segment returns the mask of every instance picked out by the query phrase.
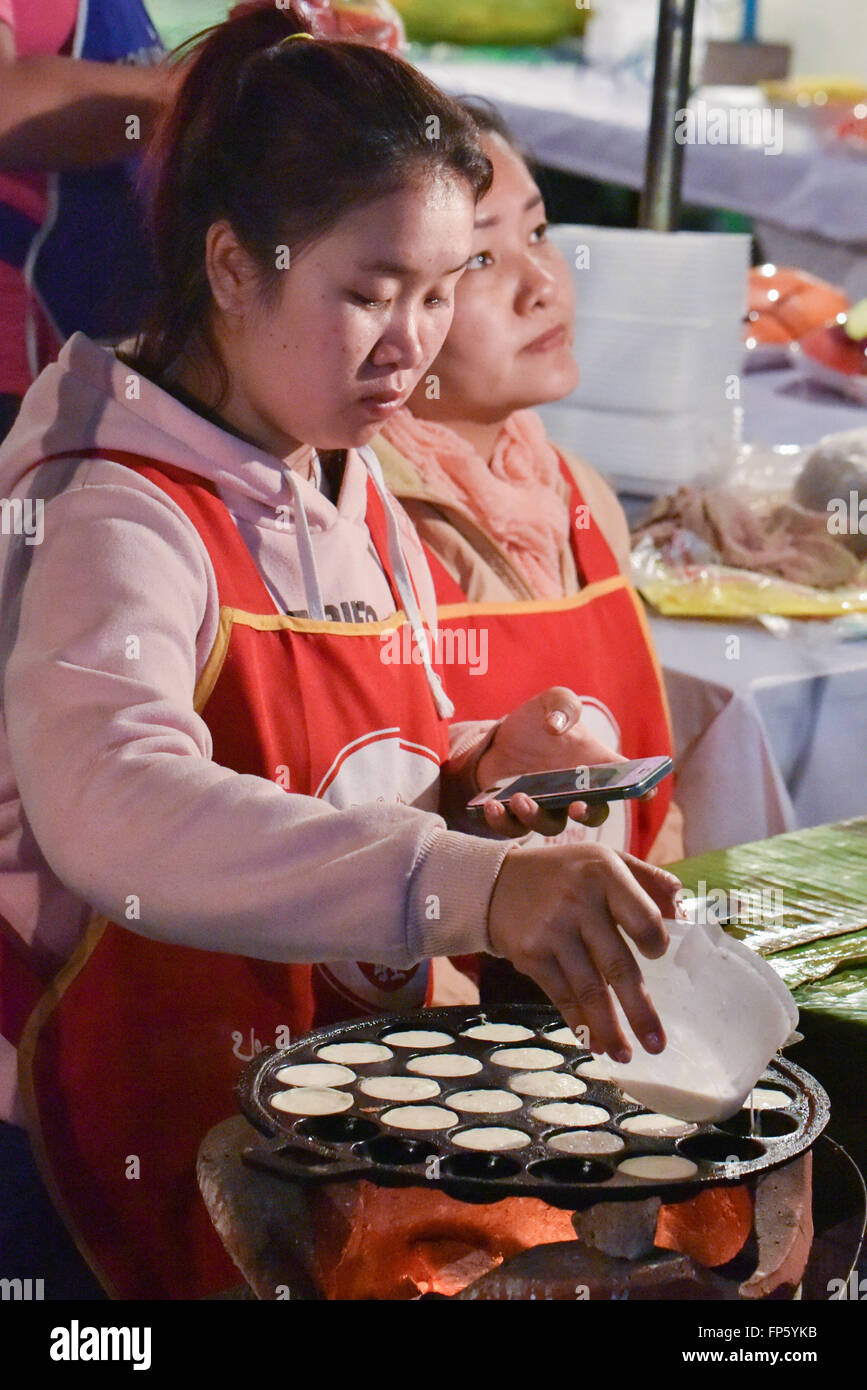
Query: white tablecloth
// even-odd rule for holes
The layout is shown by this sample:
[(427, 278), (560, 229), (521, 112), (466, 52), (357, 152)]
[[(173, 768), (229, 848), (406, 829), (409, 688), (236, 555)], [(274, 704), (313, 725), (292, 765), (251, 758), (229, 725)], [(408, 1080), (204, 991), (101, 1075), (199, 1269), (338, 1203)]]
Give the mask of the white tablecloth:
[[(481, 95), (498, 105), (519, 139), (540, 162), (580, 175), (639, 189), (643, 183), (649, 111), (649, 89), (628, 73), (618, 76), (569, 62), (424, 61), (418, 65), (435, 82), (453, 95)], [(687, 203), (734, 210), (796, 232), (835, 242), (867, 245), (867, 157), (829, 150), (814, 134), (784, 114), (782, 151), (766, 155), (761, 147), (738, 144), (689, 144), (685, 146), (683, 198)]]
[[(653, 617), (650, 623), (663, 667), (674, 727), (679, 800), (684, 812), (688, 855), (867, 813), (867, 642), (831, 640), (824, 624), (793, 624), (791, 636), (780, 640), (758, 625)], [(867, 425), (867, 410), (803, 381), (793, 370), (749, 374), (744, 380), (745, 436), (752, 442), (810, 445), (823, 434)]]
[[(818, 624), (781, 641), (755, 625), (653, 617), (650, 624), (664, 671), (674, 726), (678, 800), (684, 813), (686, 853), (690, 855), (867, 813), (867, 642), (828, 641)], [(739, 648), (729, 640), (738, 637)]]

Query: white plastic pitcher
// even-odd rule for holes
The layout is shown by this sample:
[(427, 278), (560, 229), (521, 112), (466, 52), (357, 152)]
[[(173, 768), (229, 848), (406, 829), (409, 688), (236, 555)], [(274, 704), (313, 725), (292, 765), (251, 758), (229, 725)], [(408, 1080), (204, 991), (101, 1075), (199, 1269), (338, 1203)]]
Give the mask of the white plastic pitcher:
[(798, 1009), (788, 989), (770, 965), (744, 944), (726, 935), (715, 922), (697, 923), (677, 920), (664, 923), (671, 939), (665, 955), (657, 960), (646, 960), (629, 941), (665, 1030), (668, 1043), (661, 1054), (651, 1055), (640, 1045), (615, 998), (615, 1009), (634, 1054), (629, 1064), (617, 1064), (606, 1056), (598, 1059), (608, 1078), (647, 1107), (694, 1123), (724, 1120), (739, 1110), (775, 1052), (783, 1045), (798, 1023)]

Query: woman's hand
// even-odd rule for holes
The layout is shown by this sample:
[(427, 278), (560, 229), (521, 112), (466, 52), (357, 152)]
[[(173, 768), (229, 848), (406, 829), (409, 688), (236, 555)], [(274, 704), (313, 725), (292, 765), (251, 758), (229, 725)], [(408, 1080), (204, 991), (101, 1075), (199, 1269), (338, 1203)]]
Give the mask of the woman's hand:
[[(479, 761), (476, 772), (479, 788), (483, 790), (505, 777), (522, 773), (623, 761), (622, 756), (596, 739), (581, 722), (582, 705), (577, 695), (565, 687), (554, 687), (536, 696), (506, 716), (497, 728), (493, 741)], [(492, 801), (484, 807), (485, 820), (489, 827), (505, 837), (522, 836), (533, 830), (545, 835), (555, 835), (561, 832), (570, 818), (589, 826), (600, 826), (608, 816), (608, 805), (588, 806), (579, 800), (571, 804), (567, 811), (545, 812), (527, 795), (520, 793), (510, 799), (508, 806)]]
[(633, 940), (642, 954), (653, 959), (663, 955), (668, 942), (661, 917), (675, 917), (675, 899), (681, 885), (671, 873), (595, 843), (569, 846), (514, 846), (506, 855), (494, 887), (489, 908), (488, 927), (492, 948), (533, 979), (546, 993), (573, 1029), (583, 1026), (589, 1030), (591, 1050), (609, 1053), (616, 1061), (628, 1061), (632, 1055), (615, 1013), (608, 986), (614, 989), (633, 1030), (648, 1052), (659, 1053), (666, 1043), (663, 1028), (645, 988), (637, 964), (617, 927)]

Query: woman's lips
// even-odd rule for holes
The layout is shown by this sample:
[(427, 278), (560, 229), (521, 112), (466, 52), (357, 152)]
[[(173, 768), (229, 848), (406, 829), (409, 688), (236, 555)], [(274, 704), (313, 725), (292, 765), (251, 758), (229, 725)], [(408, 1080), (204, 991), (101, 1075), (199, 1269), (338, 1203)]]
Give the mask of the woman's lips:
[(541, 335), (528, 344), (523, 350), (528, 352), (539, 353), (560, 349), (567, 344), (568, 338), (566, 325), (561, 324)]
[(385, 419), (396, 413), (404, 404), (406, 397), (405, 393), (397, 393), (389, 392), (376, 395), (362, 397), (359, 402), (360, 407), (373, 419)]

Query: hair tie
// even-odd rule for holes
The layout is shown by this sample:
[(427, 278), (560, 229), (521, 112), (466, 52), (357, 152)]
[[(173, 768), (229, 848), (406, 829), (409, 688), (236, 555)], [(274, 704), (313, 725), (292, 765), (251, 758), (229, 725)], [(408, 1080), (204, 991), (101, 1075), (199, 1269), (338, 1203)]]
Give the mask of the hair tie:
[(305, 31), (301, 31), (287, 36), (277, 43), (277, 49), (281, 49), (290, 43), (296, 40), (308, 40), (315, 41), (313, 35)]

